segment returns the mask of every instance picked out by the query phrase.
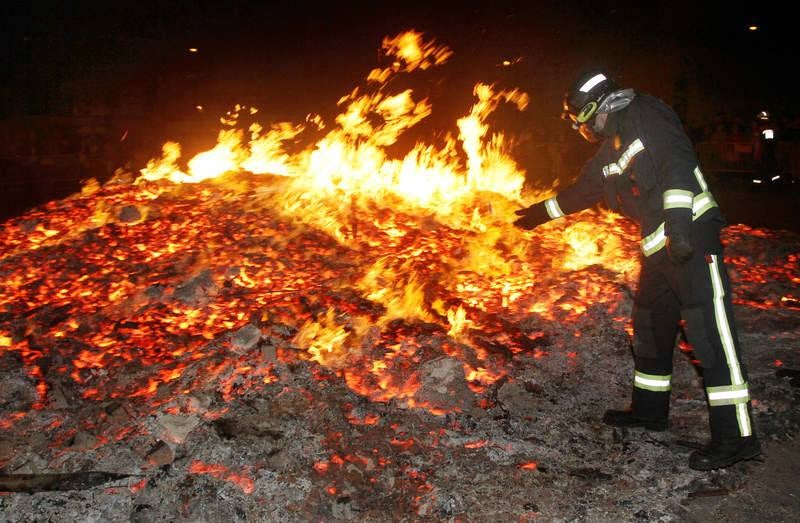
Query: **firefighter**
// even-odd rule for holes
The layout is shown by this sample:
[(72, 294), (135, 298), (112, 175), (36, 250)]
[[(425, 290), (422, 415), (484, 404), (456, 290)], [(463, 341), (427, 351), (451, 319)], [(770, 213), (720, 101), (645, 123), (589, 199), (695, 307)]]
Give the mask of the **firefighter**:
[(629, 89), (620, 89), (605, 71), (593, 70), (581, 75), (565, 96), (563, 117), (590, 143), (600, 143), (598, 151), (585, 164), (575, 182), (555, 196), (518, 211), (514, 225), (529, 230), (541, 224), (587, 208), (602, 200), (613, 210), (621, 212), (639, 223), (641, 232), (641, 273), (632, 313), (634, 329), (633, 348), (635, 364), (631, 405), (624, 410), (606, 410), (602, 422), (615, 427), (641, 427), (655, 431), (667, 430), (670, 399), (673, 350), (681, 323), (700, 365), (709, 409), (711, 442), (691, 454), (688, 465), (695, 470), (716, 470), (759, 455), (762, 451), (752, 423), (746, 371), (742, 363), (730, 296), (730, 286), (719, 236), (725, 220), (707, 186), (692, 145), (674, 111), (660, 99)]

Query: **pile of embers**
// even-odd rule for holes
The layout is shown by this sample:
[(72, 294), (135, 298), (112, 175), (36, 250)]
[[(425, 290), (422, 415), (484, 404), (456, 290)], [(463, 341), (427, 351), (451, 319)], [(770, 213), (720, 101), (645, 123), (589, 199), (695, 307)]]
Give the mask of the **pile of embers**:
[[(636, 271), (621, 263), (636, 256), (635, 230), (618, 217), (589, 212), (527, 234), (504, 228), (508, 243), (493, 238), (489, 250), (500, 260), (481, 268), (473, 256), (488, 243), (487, 231), (456, 229), (427, 216), (359, 210), (342, 234), (346, 241), (280, 214), (261, 178), (242, 175), (230, 186), (208, 181), (190, 190), (167, 191), (157, 197), (130, 182), (109, 184), (100, 190), (53, 203), (4, 224), (0, 248), (0, 377), (3, 383), (0, 411), (0, 508), (4, 520), (152, 521), (157, 520), (218, 521), (444, 519), (475, 520), (680, 518), (691, 496), (735, 493), (752, 463), (705, 475), (687, 469), (686, 456), (707, 435), (705, 401), (688, 345), (677, 351), (671, 431), (663, 433), (612, 430), (599, 422), (603, 409), (627, 405), (632, 372), (628, 320)], [(766, 442), (796, 433), (799, 415), (795, 400), (800, 332), (798, 236), (735, 225), (724, 236), (736, 294), (736, 309), (759, 429)], [(613, 255), (598, 247), (589, 263), (576, 263), (575, 237), (588, 222), (595, 240), (616, 241)], [(507, 245), (523, 239), (529, 245), (522, 253)]]

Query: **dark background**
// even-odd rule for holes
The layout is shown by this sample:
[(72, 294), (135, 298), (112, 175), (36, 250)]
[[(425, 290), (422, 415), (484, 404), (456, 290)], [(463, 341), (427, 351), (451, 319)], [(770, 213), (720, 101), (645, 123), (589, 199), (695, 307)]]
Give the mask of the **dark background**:
[[(30, 206), (74, 192), (82, 178), (109, 176), (119, 165), (140, 169), (167, 138), (182, 142), (187, 157), (214, 144), (219, 116), (237, 103), (260, 107), (259, 121), (302, 120), (311, 112), (330, 118), (336, 111), (335, 101), (361, 83), (368, 71), (381, 63), (380, 44), (383, 37), (413, 28), (454, 49), (449, 63), (401, 81), (413, 82), (417, 97), (430, 97), (435, 113), (398, 147), (455, 129), (455, 119), (467, 112), (473, 100), (472, 87), (479, 81), (523, 89), (531, 95), (531, 106), (522, 114), (503, 107), (493, 118), (492, 126), (520, 136), (518, 156), (532, 183), (550, 183), (555, 176), (570, 177), (592, 151), (558, 118), (564, 89), (580, 70), (593, 66), (606, 67), (620, 83), (657, 95), (675, 107), (695, 142), (753, 140), (753, 117), (759, 111), (768, 109), (784, 143), (795, 140), (798, 116), (791, 82), (794, 42), (791, 13), (765, 2), (744, 3), (634, 2), (396, 2), (193, 2), (181, 0), (170, 2), (6, 2), (0, 30), (4, 81), (0, 84), (0, 164), (2, 168), (3, 218), (17, 214)], [(750, 180), (759, 167), (745, 161), (709, 169), (721, 191), (769, 193), (786, 199), (786, 188), (751, 187)], [(772, 210), (776, 227), (794, 215)], [(555, 169), (552, 151), (557, 151), (563, 163)], [(503, 59), (519, 62), (503, 68)]]

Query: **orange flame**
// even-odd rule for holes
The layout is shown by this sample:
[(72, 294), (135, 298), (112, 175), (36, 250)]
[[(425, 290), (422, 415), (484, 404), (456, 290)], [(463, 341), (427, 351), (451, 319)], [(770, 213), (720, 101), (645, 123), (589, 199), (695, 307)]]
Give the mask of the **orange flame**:
[[(372, 71), (364, 85), (339, 98), (340, 114), (326, 123), (313, 112), (301, 123), (256, 123), (256, 108), (238, 106), (224, 116), (216, 145), (184, 162), (178, 142), (165, 142), (160, 158), (149, 161), (133, 186), (115, 179), (102, 186), (90, 181), (80, 193), (7, 222), (0, 237), (0, 261), (4, 280), (0, 290), (0, 312), (24, 312), (32, 317), (24, 332), (0, 325), (0, 352), (16, 351), (37, 383), (40, 406), (51, 396), (41, 373), (42, 345), (61, 353), (59, 371), (80, 385), (82, 398), (99, 401), (119, 397), (145, 398), (155, 407), (198, 389), (220, 394), (225, 402), (279, 379), (269, 360), (303, 358), (333, 370), (354, 391), (371, 400), (431, 409), (418, 397), (421, 387), (420, 365), (441, 352), (461, 360), (468, 385), (476, 393), (505, 375), (504, 364), (471, 339), (484, 331), (512, 354), (531, 349), (536, 359), (548, 353), (526, 345), (497, 325), (519, 325), (530, 315), (568, 327), (591, 307), (603, 307), (611, 317), (621, 316), (619, 295), (636, 279), (637, 230), (614, 214), (591, 212), (557, 221), (529, 233), (512, 227), (513, 210), (547, 192), (521, 194), (526, 175), (512, 158), (513, 142), (488, 125), (501, 103), (522, 111), (531, 102), (527, 94), (481, 82), (474, 89), (474, 102), (436, 143), (419, 142), (402, 150), (400, 138), (429, 117), (432, 103), (411, 89), (392, 90), (391, 76), (441, 67), (453, 52), (413, 31), (385, 39), (383, 49), (392, 64)], [(264, 341), (243, 356), (231, 350), (228, 333), (244, 327), (256, 315), (264, 322)], [(733, 263), (753, 281), (797, 277), (797, 258), (778, 268)], [(46, 328), (35, 312), (63, 309), (69, 317)], [(130, 369), (140, 369), (144, 377), (132, 384), (122, 376)], [(221, 409), (201, 412), (205, 418), (221, 416)], [(600, 264), (606, 271), (585, 270)]]

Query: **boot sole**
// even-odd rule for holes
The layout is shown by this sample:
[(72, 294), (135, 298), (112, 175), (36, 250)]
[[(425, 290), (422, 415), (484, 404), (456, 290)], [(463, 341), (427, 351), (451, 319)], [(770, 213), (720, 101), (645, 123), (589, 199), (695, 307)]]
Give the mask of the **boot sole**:
[(716, 470), (722, 468), (726, 468), (742, 461), (748, 461), (756, 458), (762, 454), (762, 450), (759, 448), (755, 449), (751, 449), (738, 454), (720, 463), (706, 466), (702, 465), (698, 466), (693, 466), (690, 462), (689, 467), (694, 470), (705, 471)]
[(668, 425), (665, 423), (657, 423), (645, 422), (629, 424), (616, 424), (603, 420), (603, 423), (608, 426), (620, 428), (643, 428), (649, 431), (658, 432), (663, 432), (668, 429)]

